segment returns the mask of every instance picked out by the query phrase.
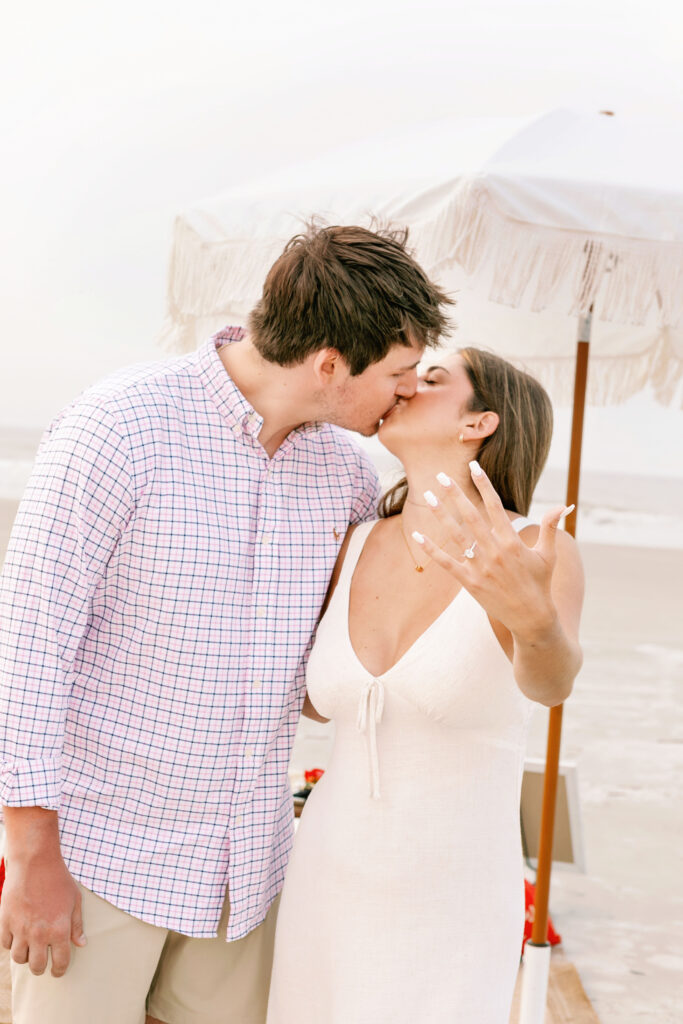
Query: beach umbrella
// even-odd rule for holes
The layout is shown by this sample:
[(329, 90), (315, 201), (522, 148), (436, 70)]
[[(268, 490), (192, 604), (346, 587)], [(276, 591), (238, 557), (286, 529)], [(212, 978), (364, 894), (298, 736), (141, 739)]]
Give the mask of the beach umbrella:
[[(668, 262), (662, 245), (641, 238), (635, 223), (632, 238), (624, 237), (618, 266), (613, 267), (610, 252), (594, 244), (589, 255), (581, 247), (613, 228), (596, 198), (603, 193), (603, 177), (586, 178), (581, 195), (578, 180), (557, 204), (556, 219), (532, 233), (512, 232), (520, 208), (509, 218), (481, 213), (481, 184), (477, 172), (512, 140), (545, 134), (551, 128), (569, 140), (582, 124), (620, 125), (618, 118), (586, 117), (561, 111), (539, 118), (453, 118), (366, 140), (269, 174), (192, 204), (176, 218), (168, 271), (167, 310), (162, 336), (169, 349), (189, 350), (228, 321), (242, 322), (259, 296), (266, 272), (288, 239), (314, 214), (332, 223), (388, 222), (410, 227), (410, 243), (426, 271), (457, 297), (455, 343), (489, 346), (507, 358), (522, 361), (546, 386), (556, 404), (572, 402), (577, 310), (574, 276), (588, 267), (584, 294), (602, 289), (593, 313), (588, 403), (621, 402), (646, 386), (664, 403), (673, 400), (683, 367), (683, 331), (680, 327), (681, 280), (674, 260)], [(634, 161), (624, 145), (608, 164), (582, 127), (583, 141), (575, 146), (593, 151), (606, 170), (642, 166), (642, 153), (654, 152), (660, 206), (674, 210), (680, 154), (670, 126), (638, 125), (644, 146)], [(658, 236), (669, 234), (670, 249), (681, 231), (665, 217)], [(570, 225), (558, 226), (563, 205)], [(639, 194), (634, 169), (634, 184), (623, 193)], [(520, 319), (518, 310), (535, 314)]]
[[(584, 404), (620, 401), (647, 387), (660, 402), (679, 400), (683, 368), (683, 149), (680, 132), (658, 122), (558, 111), (533, 119), (451, 119), (355, 145), (199, 202), (177, 218), (169, 268), (166, 340), (175, 348), (192, 348), (209, 332), (229, 321), (241, 322), (259, 295), (265, 274), (285, 243), (314, 214), (332, 223), (388, 222), (409, 226), (411, 243), (423, 268), (457, 297), (455, 343), (482, 345), (524, 365), (544, 382), (555, 402), (574, 401), (566, 502), (578, 506)], [(550, 963), (546, 936), (554, 812), (562, 719), (562, 707), (550, 711), (534, 931), (525, 951), (522, 1024), (542, 1024)], [(566, 520), (569, 533), (576, 534), (576, 512)]]

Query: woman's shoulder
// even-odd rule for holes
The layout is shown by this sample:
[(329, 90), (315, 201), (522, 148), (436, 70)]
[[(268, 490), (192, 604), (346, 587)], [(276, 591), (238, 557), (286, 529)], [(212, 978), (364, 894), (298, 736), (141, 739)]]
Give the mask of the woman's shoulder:
[(537, 540), (540, 529), (540, 523), (531, 518), (509, 510), (505, 511), (514, 529), (520, 535), (524, 533), (524, 540), (532, 546)]
[(349, 549), (359, 544), (363, 547), (371, 532), (374, 541), (384, 533), (388, 520), (384, 518), (374, 518), (355, 524), (350, 524), (340, 548), (334, 572), (338, 577), (349, 554)]
[[(581, 559), (578, 546), (574, 537), (563, 529), (558, 529), (556, 539), (558, 560), (563, 563), (576, 568), (581, 566)], [(534, 547), (539, 537), (541, 526), (540, 522), (532, 518), (524, 516), (509, 510), (505, 510), (515, 530), (529, 547)]]

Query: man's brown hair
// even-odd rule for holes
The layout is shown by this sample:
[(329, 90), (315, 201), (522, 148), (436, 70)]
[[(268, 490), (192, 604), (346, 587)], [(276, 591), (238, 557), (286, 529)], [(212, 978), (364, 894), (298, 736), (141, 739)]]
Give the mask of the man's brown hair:
[(441, 308), (451, 303), (445, 292), (433, 284), (406, 249), (408, 230), (380, 228), (373, 231), (357, 226), (324, 226), (311, 221), (305, 232), (292, 238), (267, 275), (261, 299), (250, 313), (248, 324), (253, 344), (266, 360), (286, 366), (301, 363), (312, 353), (328, 347), (340, 352), (353, 376), (362, 373), (368, 366), (384, 358), (395, 344), (435, 346), (449, 323)]

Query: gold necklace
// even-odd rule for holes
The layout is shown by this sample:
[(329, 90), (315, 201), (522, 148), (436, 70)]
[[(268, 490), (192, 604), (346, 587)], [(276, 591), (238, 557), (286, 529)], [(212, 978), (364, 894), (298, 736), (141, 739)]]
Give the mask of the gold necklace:
[(415, 560), (403, 527), (403, 521), (401, 515), (400, 530), (401, 534), (411, 559), (414, 563), (414, 570), (419, 573), (425, 572), (424, 571), (425, 566)]

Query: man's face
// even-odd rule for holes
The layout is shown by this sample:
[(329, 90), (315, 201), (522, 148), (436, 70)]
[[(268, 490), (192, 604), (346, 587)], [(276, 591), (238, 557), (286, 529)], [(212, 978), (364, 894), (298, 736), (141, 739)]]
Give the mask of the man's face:
[(399, 344), (394, 345), (383, 360), (370, 365), (364, 372), (355, 376), (347, 375), (336, 391), (325, 418), (329, 422), (352, 430), (369, 437), (376, 433), (383, 418), (395, 405), (399, 398), (410, 398), (415, 394), (417, 386), (417, 367), (424, 350), (424, 345), (412, 342), (410, 346)]

